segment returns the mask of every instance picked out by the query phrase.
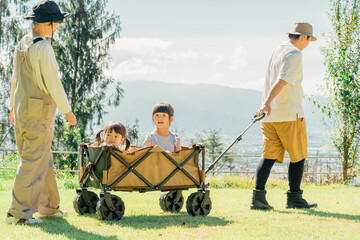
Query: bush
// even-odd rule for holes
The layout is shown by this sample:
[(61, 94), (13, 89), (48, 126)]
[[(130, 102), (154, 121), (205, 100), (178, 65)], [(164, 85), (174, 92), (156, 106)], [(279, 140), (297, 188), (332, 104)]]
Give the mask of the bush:
[(57, 182), (59, 190), (60, 189), (74, 189), (78, 187), (79, 185), (79, 181), (78, 176), (76, 173), (68, 172), (56, 172)]
[[(208, 183), (210, 183), (210, 187), (213, 188), (218, 189), (225, 188), (246, 189), (254, 189), (255, 187), (255, 178), (253, 175), (250, 179), (250, 177), (240, 176), (235, 176), (231, 175), (229, 176), (225, 176), (211, 177), (207, 179)], [(267, 189), (278, 188), (283, 189), (287, 189), (288, 187), (288, 182), (280, 178), (275, 178), (277, 179), (269, 179), (266, 186)]]

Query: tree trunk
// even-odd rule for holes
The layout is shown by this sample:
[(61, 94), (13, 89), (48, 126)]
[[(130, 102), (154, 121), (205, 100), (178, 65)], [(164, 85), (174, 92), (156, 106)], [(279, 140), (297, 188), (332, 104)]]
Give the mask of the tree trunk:
[(344, 153), (343, 158), (342, 166), (343, 174), (343, 183), (346, 183), (348, 180), (348, 155)]

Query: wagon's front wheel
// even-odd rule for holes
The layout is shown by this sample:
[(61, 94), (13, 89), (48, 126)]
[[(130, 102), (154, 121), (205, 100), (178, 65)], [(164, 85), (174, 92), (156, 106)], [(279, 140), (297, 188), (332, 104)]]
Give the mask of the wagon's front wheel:
[(209, 192), (206, 192), (210, 190), (207, 190), (204, 192), (200, 191), (191, 194), (188, 198), (186, 204), (187, 211), (190, 215), (195, 216), (207, 216), (210, 212), (212, 207), (212, 203), (210, 198), (209, 196)]
[(160, 197), (159, 199), (159, 203), (162, 210), (166, 212), (179, 212), (183, 206), (184, 204), (184, 199), (182, 193), (182, 191), (170, 191), (168, 192), (163, 192)]
[[(96, 212), (96, 205), (99, 199), (97, 195), (93, 192), (89, 191), (86, 191), (82, 192), (78, 192), (73, 201), (73, 206), (76, 212), (81, 215), (86, 214), (91, 214)], [(88, 198), (88, 200), (87, 200), (84, 198)]]
[(120, 197), (113, 195), (111, 195), (111, 201), (115, 208), (114, 210), (111, 210), (107, 204), (105, 200), (105, 197), (101, 197), (96, 206), (96, 211), (99, 217), (104, 220), (113, 221), (117, 221), (121, 219), (124, 214), (125, 210), (125, 206), (124, 203)]

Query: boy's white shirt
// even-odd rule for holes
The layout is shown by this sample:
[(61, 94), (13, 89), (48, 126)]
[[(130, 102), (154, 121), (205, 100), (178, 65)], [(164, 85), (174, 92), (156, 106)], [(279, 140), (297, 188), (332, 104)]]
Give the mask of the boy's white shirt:
[[(44, 93), (49, 94), (59, 108), (63, 114), (70, 112), (71, 110), (70, 106), (68, 102), (67, 97), (58, 74), (58, 66), (53, 49), (50, 43), (45, 39), (36, 43), (37, 44), (32, 45), (33, 41), (36, 37), (33, 37), (32, 33), (29, 33), (21, 40), (17, 46), (17, 49), (21, 51), (28, 51), (27, 55), (30, 59), (32, 65), (33, 71), (33, 79), (35, 83)], [(17, 71), (19, 71), (19, 59), (14, 58), (14, 71), (12, 75), (10, 103), (11, 107), (15, 107), (14, 106), (15, 78), (17, 77)]]

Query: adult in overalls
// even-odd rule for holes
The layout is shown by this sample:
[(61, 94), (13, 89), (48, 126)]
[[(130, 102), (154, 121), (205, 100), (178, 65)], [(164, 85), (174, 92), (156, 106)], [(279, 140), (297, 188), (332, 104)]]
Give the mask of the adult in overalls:
[(12, 108), (9, 117), (10, 122), (15, 126), (15, 132), (16, 142), (21, 161), (17, 170), (12, 192), (12, 201), (5, 220), (6, 223), (41, 223), (43, 220), (33, 218), (33, 214), (37, 217), (43, 217), (47, 216), (60, 217), (67, 216), (66, 212), (60, 210), (59, 205), (60, 199), (53, 169), (53, 161), (51, 151), (51, 146), (54, 128), (54, 119), (57, 106), (65, 114), (69, 125), (76, 125), (76, 117), (72, 112), (58, 74), (58, 67), (51, 44), (43, 38), (53, 36), (59, 25), (69, 13), (61, 12), (57, 4), (51, 0), (44, 0), (34, 5), (33, 11), (24, 18), (33, 21), (32, 31), (23, 37), (16, 47), (14, 55), (14, 67), (12, 79), (11, 106)]

